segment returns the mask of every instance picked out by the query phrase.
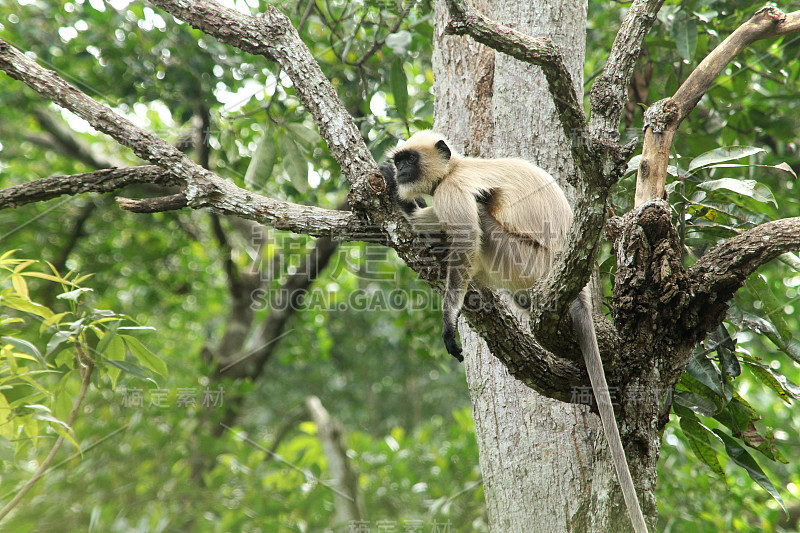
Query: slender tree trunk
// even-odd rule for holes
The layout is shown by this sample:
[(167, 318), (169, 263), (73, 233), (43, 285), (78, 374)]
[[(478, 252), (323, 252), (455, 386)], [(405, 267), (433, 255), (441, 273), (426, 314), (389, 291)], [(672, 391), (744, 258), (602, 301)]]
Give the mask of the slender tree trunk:
[[(459, 327), (466, 357), (465, 363), (480, 451), (480, 459), (491, 530), (497, 532), (552, 533), (574, 531), (609, 532), (610, 498), (614, 472), (598, 417), (584, 408), (547, 399), (510, 377), (507, 371), (490, 353), (484, 342), (461, 321)], [(570, 172), (569, 149), (539, 68), (526, 65), (465, 38), (443, 35), (447, 15), (441, 2), (437, 8), (434, 61), (436, 128), (447, 135), (457, 148), (469, 155), (491, 157), (524, 156), (552, 173), (572, 197), (564, 178)], [(534, 0), (526, 2), (515, 0), (480, 0), (472, 4), (497, 21), (532, 35), (548, 35), (563, 48), (578, 94), (582, 94), (587, 2), (583, 0)]]

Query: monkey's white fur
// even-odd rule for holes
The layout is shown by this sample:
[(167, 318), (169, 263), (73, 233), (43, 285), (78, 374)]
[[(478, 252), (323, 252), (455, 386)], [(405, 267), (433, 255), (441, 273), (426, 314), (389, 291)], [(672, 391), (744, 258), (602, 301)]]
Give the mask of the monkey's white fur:
[[(401, 199), (410, 200), (421, 194), (433, 195), (433, 206), (417, 209), (407, 215), (414, 226), (423, 233), (442, 228), (450, 240), (447, 283), (443, 305), (443, 337), (450, 353), (460, 359), (460, 350), (454, 340), (455, 323), (463, 302), (468, 283), (473, 280), (487, 287), (519, 291), (529, 288), (552, 267), (555, 254), (563, 250), (572, 220), (572, 211), (560, 187), (548, 173), (525, 160), (513, 158), (487, 159), (464, 157), (450, 150), (441, 134), (421, 130), (389, 154), (397, 167), (397, 191)], [(648, 533), (627, 463), (600, 357), (594, 327), (589, 289), (585, 287), (570, 307), (575, 332), (582, 351), (621, 488), (636, 533)], [(410, 156), (418, 171), (416, 175), (408, 170)], [(448, 346), (448, 337), (453, 337), (451, 341), (457, 354)], [(403, 175), (398, 164), (406, 166)]]

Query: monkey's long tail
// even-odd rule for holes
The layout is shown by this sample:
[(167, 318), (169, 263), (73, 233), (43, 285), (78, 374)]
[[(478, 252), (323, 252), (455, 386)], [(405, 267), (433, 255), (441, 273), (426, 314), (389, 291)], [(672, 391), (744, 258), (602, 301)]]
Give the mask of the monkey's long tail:
[(570, 314), (573, 321), (573, 326), (584, 357), (585, 363), (599, 411), (605, 435), (609, 444), (612, 458), (623, 495), (635, 533), (648, 533), (647, 528), (631, 476), (615, 417), (613, 407), (600, 356), (592, 316), (591, 296), (587, 285), (570, 306)]

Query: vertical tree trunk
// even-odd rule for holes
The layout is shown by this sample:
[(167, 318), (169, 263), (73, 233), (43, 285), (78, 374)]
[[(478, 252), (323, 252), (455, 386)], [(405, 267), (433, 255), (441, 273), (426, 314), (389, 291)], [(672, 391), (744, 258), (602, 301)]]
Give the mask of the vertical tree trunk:
[[(459, 328), (466, 358), (466, 373), (473, 405), (490, 526), (493, 532), (552, 533), (573, 531), (596, 532), (612, 531), (610, 495), (615, 477), (598, 417), (583, 407), (561, 403), (543, 397), (511, 378), (505, 368), (491, 355), (484, 342), (461, 321)], [(443, 2), (437, 3), (434, 63), (436, 129), (445, 133), (457, 148), (468, 155), (489, 157), (518, 156), (531, 160), (554, 175), (572, 197), (564, 178), (570, 172), (569, 149), (540, 70), (495, 52), (466, 38), (443, 35), (447, 17)], [(587, 2), (583, 0), (530, 0), (480, 0), (471, 3), (496, 20), (527, 34), (550, 36), (564, 51), (578, 94), (582, 94)]]

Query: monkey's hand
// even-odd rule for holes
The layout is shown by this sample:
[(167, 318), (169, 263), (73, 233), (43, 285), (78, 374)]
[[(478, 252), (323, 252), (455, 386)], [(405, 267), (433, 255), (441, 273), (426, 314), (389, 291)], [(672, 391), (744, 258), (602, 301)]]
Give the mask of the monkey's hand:
[(448, 353), (454, 357), (460, 362), (463, 362), (462, 350), (457, 343), (455, 335), (455, 328), (452, 326), (446, 323), (443, 328), (442, 334), (442, 338)]
[(407, 215), (412, 215), (418, 209), (425, 208), (427, 205), (424, 199), (420, 197), (415, 198), (412, 200), (404, 200), (399, 195), (398, 187), (395, 175), (395, 166), (388, 162), (384, 162), (378, 165), (386, 183), (387, 189), (393, 200), (403, 211)]

